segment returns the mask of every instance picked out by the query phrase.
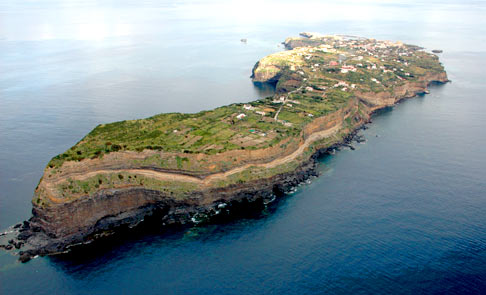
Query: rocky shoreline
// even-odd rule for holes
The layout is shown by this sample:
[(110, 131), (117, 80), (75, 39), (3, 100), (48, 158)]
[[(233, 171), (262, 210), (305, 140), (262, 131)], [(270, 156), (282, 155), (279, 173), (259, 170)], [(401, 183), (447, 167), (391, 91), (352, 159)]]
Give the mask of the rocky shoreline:
[[(232, 220), (265, 210), (267, 206), (294, 191), (296, 187), (314, 177), (318, 176), (317, 168), (318, 158), (326, 154), (333, 154), (343, 148), (354, 150), (352, 142), (361, 143), (365, 141), (364, 137), (358, 134), (360, 130), (367, 129), (366, 124), (371, 123), (371, 118), (353, 130), (341, 141), (330, 146), (316, 150), (308, 160), (300, 165), (295, 171), (260, 180), (251, 184), (236, 185), (204, 192), (195, 193), (193, 200), (189, 201), (178, 202), (168, 197), (149, 206), (144, 206), (124, 213), (119, 216), (110, 216), (100, 220), (91, 228), (86, 231), (81, 231), (66, 238), (57, 238), (53, 235), (46, 232), (42, 227), (43, 212), (33, 207), (31, 219), (17, 224), (11, 227), (5, 232), (0, 234), (0, 248), (11, 251), (14, 255), (18, 255), (21, 262), (26, 262), (37, 256), (41, 256), (63, 254), (92, 243), (97, 240), (116, 235), (127, 229), (135, 229), (141, 226), (156, 226), (164, 228), (182, 227), (221, 221)], [(125, 190), (121, 189), (115, 189), (98, 196), (98, 198), (114, 199), (129, 195), (139, 194), (158, 197), (160, 192), (138, 188)], [(216, 194), (220, 197), (214, 202), (200, 206), (197, 201), (203, 193)], [(86, 200), (82, 200), (70, 204), (76, 207), (82, 206)], [(404, 98), (396, 102), (402, 102)]]
[[(198, 175), (187, 175), (183, 169), (159, 171), (151, 166), (131, 167), (139, 175), (158, 177), (158, 173), (169, 179), (180, 179), (179, 185), (192, 184), (194, 188), (179, 195), (170, 190), (163, 190), (164, 186), (148, 186), (146, 182), (141, 182), (136, 186), (118, 182), (117, 186), (101, 187), (102, 181), (96, 182), (97, 190), (70, 198), (64, 194), (56, 195), (56, 170), (48, 166), (42, 182), (43, 190), (36, 189), (36, 194), (42, 195), (43, 199), (33, 198), (32, 218), (11, 227), (5, 232), (0, 234), (0, 247), (18, 256), (20, 261), (25, 262), (37, 256), (62, 254), (110, 236), (115, 236), (126, 230), (135, 230), (148, 226), (164, 229), (224, 221), (246, 216), (251, 213), (260, 212), (282, 197), (295, 191), (295, 187), (318, 175), (316, 168), (319, 156), (332, 153), (344, 147), (354, 150), (353, 142), (361, 143), (366, 140), (357, 132), (371, 122), (371, 116), (377, 111), (422, 93), (428, 93), (428, 86), (433, 83), (448, 83), (446, 71), (428, 72), (419, 78), (393, 87), (391, 91), (379, 91), (355, 90), (337, 110), (314, 118), (303, 127), (297, 140), (291, 146), (284, 142), (278, 146), (280, 154), (241, 151), (229, 152), (238, 156), (247, 155), (247, 161), (236, 162), (232, 172), (227, 169), (206, 174), (207, 179), (217, 175), (222, 179), (243, 171), (253, 174), (252, 166), (265, 170), (293, 163), (285, 169), (273, 171), (269, 174), (258, 174), (246, 181), (229, 181), (219, 185), (215, 182), (203, 185), (205, 177)], [(120, 174), (129, 158), (118, 157), (116, 152), (105, 157), (105, 167), (101, 160), (72, 161), (63, 166), (63, 171), (72, 183), (70, 176), (82, 177), (86, 174), (104, 173), (100, 166), (112, 173), (118, 171), (116, 178), (120, 180), (130, 178), (130, 174)], [(267, 57), (265, 63), (258, 62), (253, 70), (253, 82), (274, 82), (279, 80), (283, 70), (288, 76), (278, 82), (281, 90), (298, 86), (306, 80), (291, 73), (277, 61)], [(264, 119), (284, 125), (289, 122), (276, 119), (284, 105), (290, 107), (301, 102), (287, 99), (292, 92), (303, 90), (301, 86), (279, 98), (281, 106), (274, 117)], [(306, 87), (305, 91), (311, 92), (322, 91), (321, 86)], [(346, 92), (347, 87), (338, 90), (335, 86), (331, 92), (340, 95)], [(311, 98), (321, 101), (325, 95), (317, 96)], [(267, 151), (275, 151), (276, 147), (268, 147)], [(305, 117), (315, 117), (311, 114), (304, 112)], [(248, 110), (256, 107), (244, 105)], [(316, 72), (314, 67), (310, 73)]]
[[(148, 206), (144, 206), (124, 213), (119, 216), (110, 216), (100, 220), (91, 228), (85, 232), (81, 231), (66, 238), (57, 238), (53, 235), (46, 232), (39, 223), (44, 213), (34, 208), (30, 219), (14, 225), (5, 232), (0, 234), (0, 248), (11, 251), (14, 255), (18, 255), (21, 262), (26, 262), (37, 256), (64, 254), (74, 249), (82, 247), (100, 239), (115, 235), (127, 229), (135, 229), (142, 226), (157, 226), (161, 228), (172, 228), (232, 220), (260, 212), (276, 201), (294, 191), (296, 187), (314, 177), (318, 176), (317, 167), (318, 157), (327, 154), (334, 154), (335, 151), (345, 147), (353, 149), (352, 142), (360, 143), (364, 141), (363, 137), (358, 135), (358, 131), (366, 128), (366, 122), (345, 137), (343, 141), (322, 149), (318, 149), (307, 161), (302, 163), (295, 171), (275, 176), (270, 179), (263, 179), (251, 184), (235, 185), (206, 192), (195, 193), (193, 201), (178, 202), (168, 198)], [(116, 199), (127, 195), (142, 194), (147, 196), (155, 195), (159, 192), (138, 188), (126, 190), (118, 189), (105, 193), (97, 198)], [(209, 204), (199, 205), (196, 200), (204, 193), (217, 194), (220, 198)], [(71, 206), (83, 206), (82, 201)]]

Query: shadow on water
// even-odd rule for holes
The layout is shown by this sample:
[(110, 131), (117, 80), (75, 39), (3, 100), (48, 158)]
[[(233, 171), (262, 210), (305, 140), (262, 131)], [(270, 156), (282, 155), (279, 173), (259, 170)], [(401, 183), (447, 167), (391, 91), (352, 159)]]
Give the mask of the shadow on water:
[(149, 255), (156, 249), (164, 248), (171, 249), (180, 247), (189, 246), (194, 243), (202, 243), (218, 241), (231, 235), (238, 236), (252, 228), (260, 228), (282, 205), (294, 194), (287, 194), (270, 203), (262, 210), (252, 210), (248, 212), (239, 212), (228, 217), (197, 225), (180, 225), (169, 227), (161, 227), (156, 218), (147, 221), (132, 229), (126, 228), (120, 229), (114, 234), (95, 241), (89, 244), (75, 247), (68, 253), (48, 257), (49, 261), (64, 272), (74, 276), (85, 275), (89, 273), (127, 259), (138, 256)]
[[(263, 209), (254, 208), (247, 211), (241, 210), (226, 217), (199, 225), (182, 225), (170, 227), (161, 227), (157, 216), (132, 229), (120, 229), (116, 234), (97, 240), (90, 244), (73, 248), (69, 253), (49, 257), (49, 261), (66, 273), (75, 276), (83, 275), (117, 262), (133, 257), (152, 253), (153, 249), (168, 248), (168, 249), (187, 246), (193, 243), (204, 243), (210, 241), (215, 241), (223, 239), (229, 235), (239, 235), (251, 228), (258, 228), (272, 217), (295, 193), (282, 195)], [(327, 162), (333, 158), (340, 150), (339, 146), (335, 153), (328, 152), (320, 153), (317, 159), (320, 171), (325, 173)], [(275, 90), (275, 85), (269, 84), (256, 83), (255, 87), (267, 92), (271, 95)], [(389, 106), (374, 112), (373, 117), (390, 115), (395, 106)], [(431, 87), (440, 87), (444, 84), (435, 84)], [(420, 94), (417, 98), (424, 98), (426, 94)]]
[(275, 94), (276, 90), (276, 83), (264, 83), (254, 82), (253, 85), (257, 92), (260, 97), (267, 97), (272, 96)]
[(387, 115), (390, 115), (394, 108), (394, 106), (388, 106), (381, 109), (375, 110), (372, 117)]

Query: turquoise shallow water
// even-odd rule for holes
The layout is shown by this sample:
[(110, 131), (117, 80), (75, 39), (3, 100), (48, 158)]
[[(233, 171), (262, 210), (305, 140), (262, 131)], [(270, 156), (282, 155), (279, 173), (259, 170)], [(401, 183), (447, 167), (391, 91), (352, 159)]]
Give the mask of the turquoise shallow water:
[(99, 123), (150, 116), (156, 113), (176, 111), (193, 112), (237, 101), (247, 101), (271, 94), (272, 90), (254, 88), (249, 78), (251, 68), (259, 58), (282, 49), (279, 42), (302, 31), (349, 34), (401, 41), (444, 50), (440, 57), (453, 83), (430, 87), (432, 92), (378, 113), (369, 129), (362, 132), (368, 142), (321, 159), (321, 175), (256, 218), (174, 232), (125, 237), (70, 257), (36, 259), (22, 265), (9, 255), (0, 251), (0, 294), (161, 294), (270, 294), (428, 293), (477, 294), (486, 293), (486, 123), (486, 105), (484, 71), (486, 67), (486, 5), (480, 1), (395, 1), (384, 4), (376, 1), (316, 2), (246, 2), (201, 1), (197, 2), (129, 1), (1, 1), (0, 10), (0, 229), (29, 217), (32, 193), (48, 160), (71, 146)]

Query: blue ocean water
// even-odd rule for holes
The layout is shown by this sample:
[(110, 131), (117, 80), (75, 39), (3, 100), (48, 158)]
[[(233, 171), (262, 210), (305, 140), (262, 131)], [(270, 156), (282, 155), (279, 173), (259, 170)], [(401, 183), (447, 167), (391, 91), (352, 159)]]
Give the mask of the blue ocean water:
[(391, 294), (486, 294), (486, 87), (484, 76), (486, 64), (486, 4), (482, 1), (233, 1), (115, 1), (5, 0), (0, 3), (0, 229), (30, 217), (32, 193), (49, 158), (67, 149), (99, 123), (144, 117), (163, 112), (193, 112), (235, 102), (249, 101), (272, 94), (272, 88), (255, 88), (249, 78), (254, 63), (263, 56), (283, 49), (279, 42), (302, 31), (346, 34), (402, 41), (444, 51), (440, 56), (452, 83), (431, 86), (431, 93), (379, 112), (365, 131), (366, 143), (321, 159), (320, 176), (257, 217), (224, 224), (203, 226), (171, 232), (122, 237), (69, 257), (37, 258), (24, 265), (0, 250), (0, 294)]

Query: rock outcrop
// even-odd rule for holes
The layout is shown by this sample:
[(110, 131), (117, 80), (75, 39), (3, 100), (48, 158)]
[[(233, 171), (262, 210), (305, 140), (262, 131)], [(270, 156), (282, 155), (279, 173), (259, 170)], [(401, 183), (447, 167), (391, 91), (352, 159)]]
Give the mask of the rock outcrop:
[[(358, 39), (354, 37), (328, 36), (308, 33), (302, 38), (290, 38), (285, 41), (286, 47), (294, 49), (265, 57), (256, 64), (252, 72), (253, 81), (260, 83), (277, 83), (277, 93), (274, 97), (238, 107), (236, 113), (217, 118), (218, 124), (229, 128), (242, 123), (246, 133), (233, 135), (231, 149), (216, 153), (204, 152), (195, 153), (188, 148), (202, 137), (186, 135), (180, 139), (183, 152), (147, 148), (133, 152), (125, 142), (110, 142), (105, 144), (106, 153), (99, 157), (72, 159), (67, 153), (48, 166), (35, 193), (31, 218), (0, 235), (0, 247), (16, 252), (24, 263), (36, 255), (48, 255), (66, 252), (76, 246), (89, 243), (105, 236), (114, 234), (121, 228), (131, 228), (149, 222), (164, 226), (195, 224), (240, 216), (246, 212), (262, 210), (267, 205), (316, 173), (316, 157), (343, 144), (348, 145), (358, 129), (367, 122), (374, 111), (397, 103), (403, 99), (428, 92), (428, 84), (435, 82), (444, 83), (448, 81), (446, 73), (435, 56), (422, 52), (418, 47), (370, 39)], [(88, 135), (72, 149), (74, 156), (89, 152), (85, 144), (91, 140)], [(181, 128), (152, 134), (182, 133), (185, 129)], [(253, 116), (255, 123), (244, 123), (243, 118)], [(102, 131), (92, 132), (97, 136)]]

